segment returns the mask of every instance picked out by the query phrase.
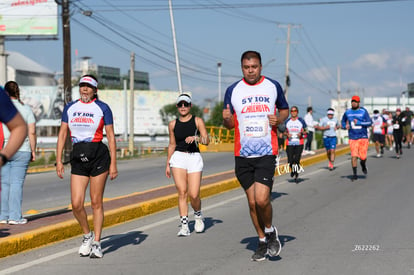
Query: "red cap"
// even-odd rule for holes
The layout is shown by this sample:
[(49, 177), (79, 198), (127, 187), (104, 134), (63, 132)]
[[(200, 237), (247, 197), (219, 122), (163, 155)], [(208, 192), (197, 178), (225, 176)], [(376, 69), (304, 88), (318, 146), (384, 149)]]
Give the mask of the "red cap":
[(360, 97), (356, 95), (352, 97), (351, 102), (353, 101), (360, 102)]
[(397, 111), (401, 112), (401, 108), (397, 108), (396, 111), (397, 113)]

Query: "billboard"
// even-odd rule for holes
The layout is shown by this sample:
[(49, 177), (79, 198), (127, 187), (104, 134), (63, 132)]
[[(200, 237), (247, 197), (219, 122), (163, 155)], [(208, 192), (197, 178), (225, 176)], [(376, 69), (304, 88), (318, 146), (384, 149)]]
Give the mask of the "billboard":
[[(134, 90), (134, 134), (139, 135), (147, 135), (151, 136), (158, 135), (168, 135), (168, 126), (163, 124), (162, 118), (160, 114), (160, 109), (169, 104), (175, 104), (175, 101), (180, 92), (164, 91)], [(130, 105), (129, 101), (130, 95), (130, 90), (126, 91), (113, 89), (114, 90), (99, 90), (98, 95), (100, 100), (101, 100), (108, 104), (112, 110), (114, 122), (114, 130), (116, 135), (121, 135), (129, 132), (129, 112), (128, 112)], [(75, 100), (79, 98), (79, 88), (75, 86), (72, 90), (72, 99)]]
[(0, 36), (17, 35), (58, 35), (58, 8), (55, 0), (2, 0), (0, 3)]

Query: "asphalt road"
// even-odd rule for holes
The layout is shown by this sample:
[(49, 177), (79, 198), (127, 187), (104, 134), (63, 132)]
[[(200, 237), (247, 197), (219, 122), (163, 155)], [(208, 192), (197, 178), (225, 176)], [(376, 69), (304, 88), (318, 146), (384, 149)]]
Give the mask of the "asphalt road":
[(257, 238), (250, 221), (246, 200), (243, 192), (239, 189), (225, 193), (203, 200), (203, 209), (206, 220), (206, 232), (199, 234), (193, 233), (188, 237), (175, 237), (178, 230), (178, 214), (176, 208), (104, 229), (103, 238), (104, 259), (80, 258), (76, 253), (81, 240), (76, 238), (5, 258), (0, 260), (0, 274), (78, 274), (318, 274), (414, 274), (414, 243), (412, 236), (414, 205), (414, 185), (409, 171), (413, 166), (414, 149), (404, 151), (403, 159), (396, 160), (389, 151), (383, 158), (376, 159), (372, 150), (369, 155), (367, 176), (360, 175), (357, 181), (350, 181), (351, 172), (349, 155), (339, 157), (336, 163), (337, 168), (330, 173), (326, 168), (326, 163), (320, 163), (306, 168), (298, 185), (286, 176), (277, 177), (273, 192), (274, 221), (278, 228), (283, 247), (280, 256), (260, 263), (251, 262), (250, 258), (256, 247)]

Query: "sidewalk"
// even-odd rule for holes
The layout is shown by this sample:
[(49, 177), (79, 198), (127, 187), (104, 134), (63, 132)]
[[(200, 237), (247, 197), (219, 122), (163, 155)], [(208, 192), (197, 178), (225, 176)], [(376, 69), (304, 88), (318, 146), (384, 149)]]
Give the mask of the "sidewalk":
[[(69, 238), (82, 234), (80, 227), (71, 212), (71, 208), (62, 208), (54, 211), (28, 217), (29, 222), (24, 225), (10, 225), (4, 224), (0, 225), (0, 258)], [(174, 184), (136, 193), (104, 201), (105, 216), (104, 227), (110, 226), (147, 215), (170, 208), (177, 207), (177, 193)], [(233, 170), (202, 178), (201, 191), (202, 198), (214, 195), (240, 187)], [(322, 161), (326, 161), (325, 149), (319, 149), (315, 155), (307, 155), (302, 157), (302, 165), (305, 167)], [(337, 156), (345, 154), (349, 152), (349, 147), (345, 145), (341, 145), (337, 147)], [(90, 224), (92, 219), (90, 207), (86, 207)], [(286, 164), (286, 158), (280, 159), (280, 165)]]

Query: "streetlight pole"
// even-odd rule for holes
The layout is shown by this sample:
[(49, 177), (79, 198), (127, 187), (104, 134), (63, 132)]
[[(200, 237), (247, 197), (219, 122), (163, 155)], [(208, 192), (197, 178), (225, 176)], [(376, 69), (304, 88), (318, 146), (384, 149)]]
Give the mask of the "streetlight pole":
[(221, 101), (221, 67), (222, 63), (220, 62), (217, 63), (218, 73), (218, 98), (217, 102), (220, 103)]
[(174, 21), (172, 6), (172, 4), (171, 0), (169, 0), (169, 5), (170, 17), (172, 32), (173, 37), (173, 41), (175, 56), (176, 65), (177, 75), (179, 94), (183, 93), (182, 87), (181, 76), (179, 60), (178, 53), (176, 38), (175, 28)]

